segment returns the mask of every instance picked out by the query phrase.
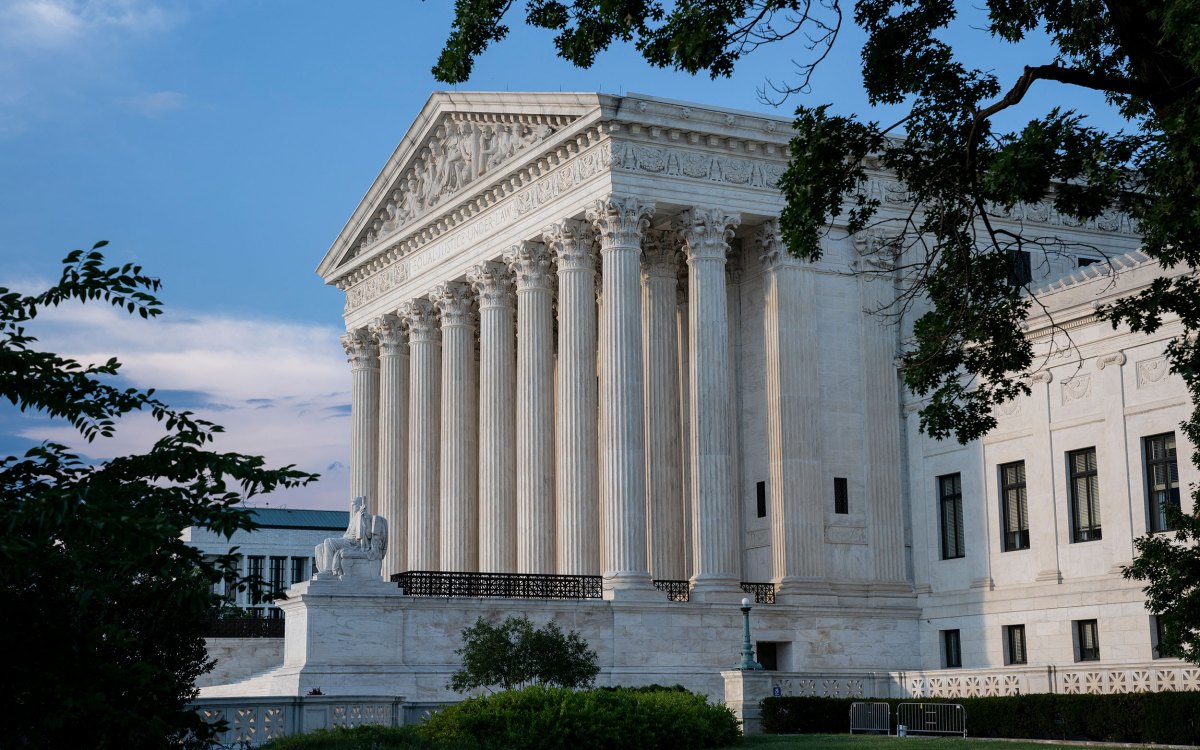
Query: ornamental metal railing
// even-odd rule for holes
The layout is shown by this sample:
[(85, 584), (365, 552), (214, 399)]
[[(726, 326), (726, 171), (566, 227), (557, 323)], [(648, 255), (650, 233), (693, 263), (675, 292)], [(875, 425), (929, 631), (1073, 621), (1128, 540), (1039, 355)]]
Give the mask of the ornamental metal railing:
[(690, 583), (686, 580), (675, 580), (657, 579), (652, 582), (655, 588), (666, 593), (668, 601), (677, 602), (688, 602), (690, 599)]
[(776, 600), (775, 587), (773, 583), (767, 582), (741, 582), (741, 589), (744, 593), (753, 594), (755, 604), (775, 604)]
[(214, 620), (210, 622), (205, 634), (206, 638), (283, 638), (285, 633), (285, 620), (281, 618), (228, 618)]
[(409, 596), (438, 597), (491, 597), (529, 599), (602, 599), (602, 577), (589, 575), (564, 575), (418, 571), (408, 571), (392, 575), (391, 579)]

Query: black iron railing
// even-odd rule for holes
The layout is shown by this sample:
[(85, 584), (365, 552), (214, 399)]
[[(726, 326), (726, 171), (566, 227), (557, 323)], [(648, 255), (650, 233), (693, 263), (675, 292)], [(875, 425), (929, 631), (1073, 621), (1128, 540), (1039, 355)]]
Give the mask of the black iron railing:
[(744, 593), (753, 594), (755, 604), (776, 604), (775, 588), (774, 584), (769, 582), (741, 582), (741, 589)]
[(688, 602), (690, 599), (690, 585), (688, 580), (654, 580), (653, 584), (655, 588), (666, 593), (668, 601), (677, 602)]
[(211, 638), (283, 638), (285, 631), (284, 626), (285, 620), (281, 618), (276, 619), (268, 618), (228, 618), (212, 620), (207, 628), (206, 637)]
[(446, 597), (493, 597), (531, 599), (598, 599), (602, 597), (602, 577), (586, 575), (515, 574), (493, 573), (408, 571), (392, 575), (391, 579), (409, 596)]

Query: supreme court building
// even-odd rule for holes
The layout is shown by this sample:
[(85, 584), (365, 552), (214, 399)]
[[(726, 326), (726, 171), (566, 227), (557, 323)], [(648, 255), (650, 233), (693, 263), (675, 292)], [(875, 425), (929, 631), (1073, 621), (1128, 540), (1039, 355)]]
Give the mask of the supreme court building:
[[(1168, 371), (1163, 349), (1180, 327), (1170, 321), (1151, 337), (1114, 329), (1096, 318), (1095, 305), (1141, 288), (1164, 271), (1144, 256), (1129, 218), (1113, 213), (1080, 225), (1040, 202), (997, 213), (998, 226), (1062, 238), (1061, 252), (1013, 259), (1041, 300), (1025, 329), (1039, 353), (1031, 394), (998, 409), (999, 428), (968, 446), (929, 439), (917, 430), (919, 400), (902, 388), (897, 359), (910, 320), (871, 315), (894, 300), (899, 282), (878, 252), (888, 227), (853, 237), (834, 225), (819, 262), (799, 262), (782, 247), (777, 224), (791, 128), (787, 119), (639, 95), (446, 93), (432, 95), (316, 271), (346, 295), (344, 342), (353, 386), (350, 496), (363, 496), (391, 530), (382, 574), (399, 584), (301, 583), (281, 606), (289, 619), (284, 664), (272, 674), (228, 691), (391, 691), (418, 700), (445, 700), (460, 630), (477, 618), (523, 613), (581, 631), (600, 655), (602, 684), (680, 683), (721, 696), (740, 647), (740, 599), (752, 597), (755, 642), (770, 685), (786, 694), (911, 696), (1200, 689), (1200, 671), (1156, 654), (1156, 623), (1145, 610), (1139, 584), (1120, 578), (1136, 536), (1165, 528), (1161, 510), (1196, 478), (1180, 423), (1190, 410), (1182, 382)], [(887, 219), (912, 210), (904, 185), (877, 169), (866, 186)]]

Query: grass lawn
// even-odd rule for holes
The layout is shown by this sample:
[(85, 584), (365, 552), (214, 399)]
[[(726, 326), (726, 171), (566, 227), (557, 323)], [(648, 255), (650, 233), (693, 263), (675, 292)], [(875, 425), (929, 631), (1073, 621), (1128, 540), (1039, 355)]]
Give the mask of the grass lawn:
[(984, 747), (993, 750), (1048, 750), (1052, 748), (1070, 748), (1078, 750), (1079, 745), (1050, 744), (1035, 742), (1005, 741), (948, 737), (912, 737), (904, 738), (864, 735), (832, 735), (811, 734), (807, 735), (758, 735), (747, 737), (741, 746), (742, 750), (859, 750), (881, 749), (898, 750), (903, 746), (904, 750), (979, 750)]

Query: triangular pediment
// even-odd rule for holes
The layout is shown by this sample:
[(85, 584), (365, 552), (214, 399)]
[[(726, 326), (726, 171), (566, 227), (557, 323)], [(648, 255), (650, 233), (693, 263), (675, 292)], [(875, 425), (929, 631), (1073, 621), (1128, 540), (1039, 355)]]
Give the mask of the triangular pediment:
[(437, 92), (431, 96), (316, 270), (329, 283), (387, 238), (398, 237), (442, 213), (462, 197), (502, 177), (514, 165), (522, 162), (547, 141), (582, 118), (601, 109), (601, 94), (533, 93)]

